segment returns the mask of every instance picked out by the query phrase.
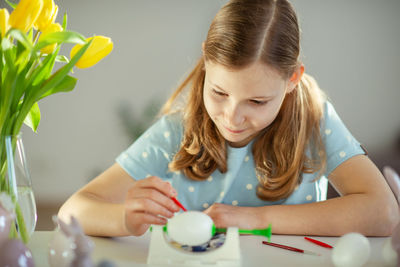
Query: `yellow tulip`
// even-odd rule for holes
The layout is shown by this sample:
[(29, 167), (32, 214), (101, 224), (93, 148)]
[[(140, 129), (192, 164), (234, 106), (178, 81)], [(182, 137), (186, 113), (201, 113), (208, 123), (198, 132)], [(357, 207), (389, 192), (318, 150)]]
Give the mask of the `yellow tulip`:
[[(55, 23), (48, 25), (42, 33), (39, 38), (39, 43), (47, 34), (55, 32), (60, 32), (63, 30), (61, 25), (58, 23)], [(49, 45), (41, 49), (41, 52), (47, 54), (49, 54), (53, 52), (57, 45), (57, 43), (53, 43), (55, 44)]]
[(1, 36), (4, 37), (9, 28), (10, 27), (8, 22), (9, 18), (9, 13), (7, 9), (5, 7), (4, 9), (0, 9), (0, 28)]
[(43, 0), (21, 0), (17, 6), (11, 14), (9, 20), (10, 27), (19, 29), (24, 32), (26, 32), (30, 30), (38, 17), (42, 9), (43, 5)]
[[(99, 62), (99, 61), (105, 57), (112, 51), (113, 47), (113, 43), (111, 39), (107, 37), (103, 36), (94, 36), (86, 39), (87, 42), (93, 39), (91, 44), (75, 65), (79, 68), (87, 68), (92, 66)], [(71, 59), (78, 52), (83, 45), (78, 44), (73, 47), (70, 54)]]
[(43, 7), (40, 14), (39, 15), (34, 24), (34, 28), (38, 29), (43, 32), (49, 25), (53, 24), (56, 18), (58, 11), (58, 6), (56, 5), (55, 4), (53, 0), (43, 0)]

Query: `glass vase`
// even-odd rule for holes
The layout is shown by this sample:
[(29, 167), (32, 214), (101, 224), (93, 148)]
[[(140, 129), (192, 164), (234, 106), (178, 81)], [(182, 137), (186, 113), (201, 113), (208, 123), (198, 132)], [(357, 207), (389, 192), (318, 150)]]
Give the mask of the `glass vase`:
[(29, 170), (28, 168), (21, 134), (14, 136), (5, 136), (3, 150), (5, 147), (5, 154), (4, 161), (2, 161), (2, 174), (0, 174), (1, 184), (1, 191), (6, 191), (11, 197), (15, 205), (15, 211), (14, 211), (16, 220), (14, 232), (26, 243), (31, 235), (33, 234), (36, 224), (37, 218), (37, 213), (35, 200), (32, 188), (32, 183)]

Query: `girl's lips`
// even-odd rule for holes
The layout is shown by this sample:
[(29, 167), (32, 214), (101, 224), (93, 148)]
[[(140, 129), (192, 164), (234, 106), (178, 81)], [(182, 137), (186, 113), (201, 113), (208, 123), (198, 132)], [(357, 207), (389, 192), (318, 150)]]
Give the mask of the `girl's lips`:
[(234, 134), (238, 134), (243, 132), (246, 130), (233, 130), (227, 127), (225, 127), (226, 130)]

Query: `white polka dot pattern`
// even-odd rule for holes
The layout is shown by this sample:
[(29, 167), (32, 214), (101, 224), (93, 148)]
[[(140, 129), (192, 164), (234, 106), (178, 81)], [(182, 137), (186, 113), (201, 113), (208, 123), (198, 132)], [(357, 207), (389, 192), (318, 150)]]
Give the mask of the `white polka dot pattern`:
[(209, 207), (209, 204), (207, 203), (205, 203), (201, 206), (206, 209), (207, 208)]
[(307, 201), (311, 201), (312, 199), (312, 195), (307, 195), (306, 198)]
[(167, 132), (164, 132), (164, 137), (167, 138), (170, 136), (170, 132), (169, 131), (165, 131)]
[(190, 186), (188, 189), (189, 192), (194, 192), (194, 190), (195, 190), (193, 186)]
[(346, 156), (346, 152), (345, 151), (341, 151), (339, 154), (340, 157), (343, 158)]
[(246, 189), (251, 190), (253, 187), (253, 185), (251, 184), (247, 184), (246, 187)]
[(238, 201), (237, 200), (233, 200), (235, 201), (232, 201), (232, 205), (237, 206), (238, 205)]
[(143, 158), (147, 158), (148, 157), (148, 153), (147, 152), (143, 152), (142, 155)]

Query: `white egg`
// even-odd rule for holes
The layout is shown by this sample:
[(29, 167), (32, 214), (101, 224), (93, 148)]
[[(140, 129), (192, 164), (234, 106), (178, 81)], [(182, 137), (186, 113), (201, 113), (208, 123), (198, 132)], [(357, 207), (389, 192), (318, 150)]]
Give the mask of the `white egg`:
[(183, 245), (195, 246), (203, 244), (207, 242), (211, 239), (212, 235), (213, 222), (211, 218), (203, 212), (195, 211), (187, 211), (176, 215), (168, 221), (167, 228), (167, 232), (169, 237), (173, 240)]
[(383, 245), (382, 250), (382, 254), (384, 261), (387, 266), (396, 266), (398, 256), (394, 249), (393, 248), (391, 242), (392, 238), (387, 238)]
[(358, 233), (348, 233), (339, 238), (333, 249), (332, 254), (332, 261), (336, 267), (356, 267), (364, 265), (368, 261), (370, 254), (370, 249), (371, 251), (369, 240), (364, 236)]

